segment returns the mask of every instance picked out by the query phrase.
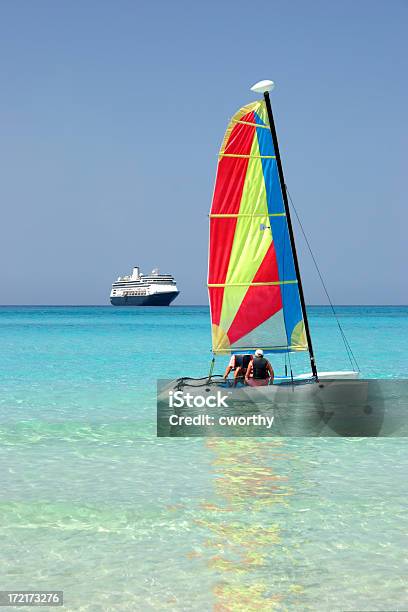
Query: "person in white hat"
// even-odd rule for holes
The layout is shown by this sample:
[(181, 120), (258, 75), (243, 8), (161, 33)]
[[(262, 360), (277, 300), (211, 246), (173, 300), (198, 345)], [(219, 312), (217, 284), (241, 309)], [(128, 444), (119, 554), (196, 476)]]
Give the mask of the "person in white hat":
[(274, 373), (271, 363), (264, 357), (262, 349), (257, 349), (253, 360), (249, 364), (246, 372), (245, 379), (246, 383), (251, 386), (264, 386), (273, 383)]

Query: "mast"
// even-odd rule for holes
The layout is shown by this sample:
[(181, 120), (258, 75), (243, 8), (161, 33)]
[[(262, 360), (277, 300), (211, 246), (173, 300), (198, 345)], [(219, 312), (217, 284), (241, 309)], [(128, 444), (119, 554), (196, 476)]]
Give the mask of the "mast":
[(265, 101), (268, 117), (270, 130), (274, 147), (278, 172), (280, 181), (289, 234), (293, 255), (294, 264), (298, 285), (299, 294), (309, 352), (312, 373), (317, 379), (317, 369), (315, 361), (307, 314), (300, 272), (293, 230), (290, 213), (289, 205), (284, 177), (277, 136), (270, 99), (269, 92), (274, 86), (273, 82), (269, 81), (262, 81), (251, 88), (254, 91), (263, 93)]

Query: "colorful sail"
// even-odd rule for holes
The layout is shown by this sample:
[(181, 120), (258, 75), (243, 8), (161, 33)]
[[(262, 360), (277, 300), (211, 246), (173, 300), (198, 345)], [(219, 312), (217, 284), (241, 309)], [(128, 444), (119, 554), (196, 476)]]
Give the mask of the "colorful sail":
[(214, 353), (247, 352), (261, 347), (264, 351), (300, 351), (308, 349), (291, 246), (273, 143), (268, 123), (265, 101), (261, 100), (243, 107), (233, 117), (226, 132), (219, 156), (217, 175), (210, 216), (210, 237), (208, 283), (212, 325), (212, 345)]

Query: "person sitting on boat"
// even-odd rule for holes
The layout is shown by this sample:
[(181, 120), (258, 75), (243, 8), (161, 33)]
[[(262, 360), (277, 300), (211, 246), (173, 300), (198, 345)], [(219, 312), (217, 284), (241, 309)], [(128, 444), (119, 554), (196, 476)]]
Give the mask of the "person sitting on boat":
[(249, 355), (232, 355), (232, 356), (224, 374), (225, 381), (232, 369), (234, 372), (234, 384), (235, 386), (240, 378), (244, 381), (248, 366), (251, 362), (254, 356), (247, 354)]
[(268, 360), (263, 355), (263, 351), (260, 349), (256, 349), (254, 359), (250, 362), (246, 371), (245, 380), (246, 383), (251, 386), (264, 386), (273, 383), (274, 373), (272, 366)]

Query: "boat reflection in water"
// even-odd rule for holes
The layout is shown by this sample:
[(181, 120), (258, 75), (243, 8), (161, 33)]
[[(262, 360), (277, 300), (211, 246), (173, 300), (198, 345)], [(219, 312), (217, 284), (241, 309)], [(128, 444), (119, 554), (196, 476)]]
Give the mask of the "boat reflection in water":
[[(301, 575), (288, 577), (282, 569), (282, 561), (293, 555), (282, 540), (281, 526), (282, 512), (287, 511), (293, 491), (287, 475), (280, 473), (280, 466), (293, 458), (280, 441), (213, 439), (206, 441), (207, 446), (213, 454), (212, 467), (214, 475), (215, 497), (201, 504), (202, 515), (194, 521), (207, 535), (204, 549), (200, 556), (214, 573), (215, 583), (213, 588), (214, 610), (276, 610), (280, 604), (302, 604), (304, 588), (301, 584)], [(281, 563), (276, 564), (277, 555)]]

